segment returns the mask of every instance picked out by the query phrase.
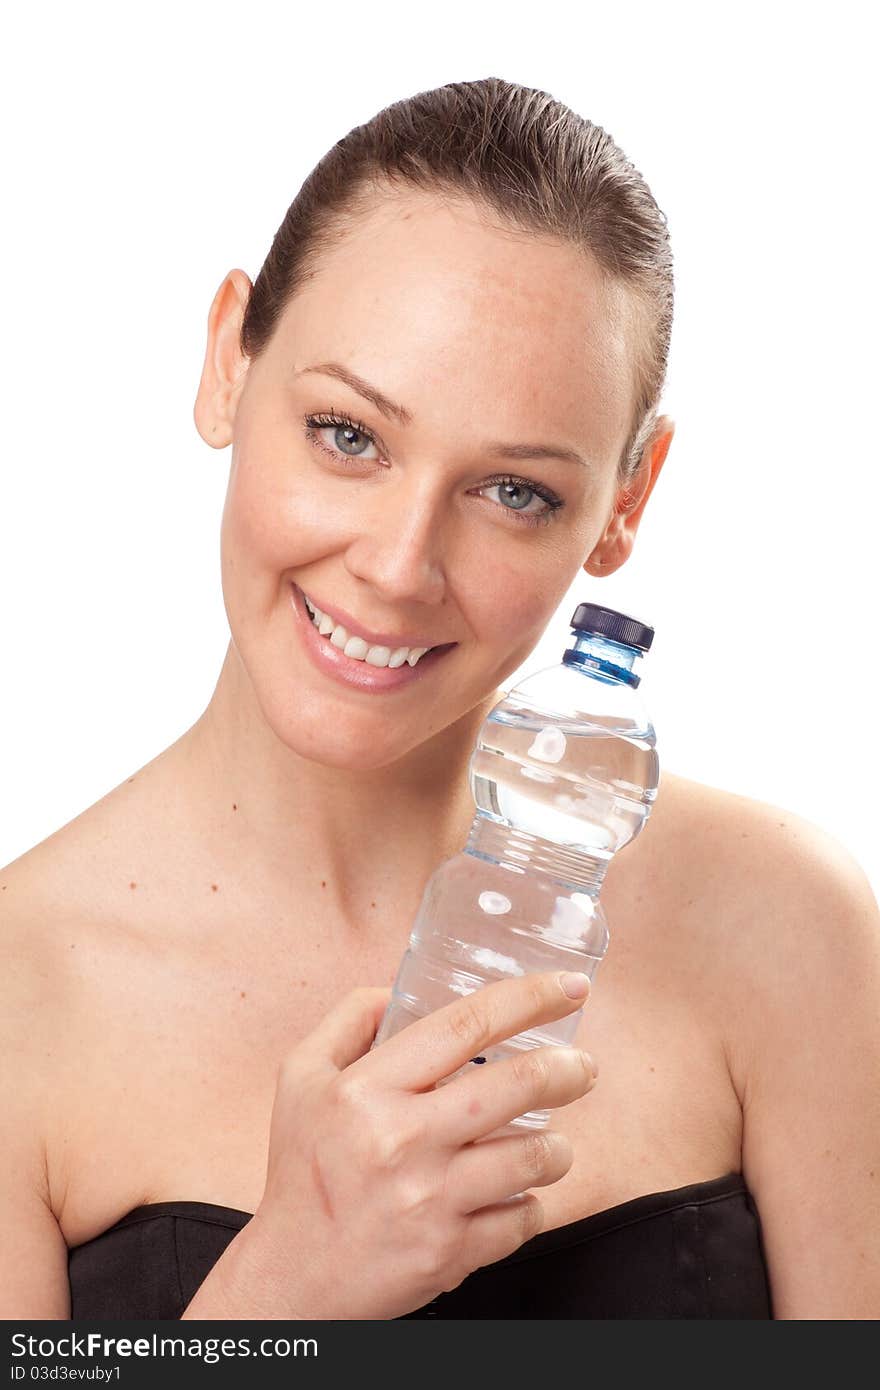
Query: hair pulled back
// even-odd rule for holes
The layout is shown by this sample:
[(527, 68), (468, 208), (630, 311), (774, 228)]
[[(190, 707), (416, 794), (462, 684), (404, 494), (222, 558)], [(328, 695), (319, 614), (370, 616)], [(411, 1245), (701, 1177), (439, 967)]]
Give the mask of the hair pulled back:
[(395, 102), (339, 140), (310, 172), (287, 211), (252, 288), (241, 329), (241, 351), (253, 359), (265, 348), (288, 301), (314, 272), (323, 252), (336, 243), (384, 186), (409, 185), (418, 189), (465, 196), (500, 216), (516, 229), (565, 240), (591, 254), (604, 273), (624, 284), (633, 297), (637, 330), (633, 335), (634, 397), (630, 427), (618, 466), (619, 483), (632, 478), (654, 426), (666, 373), (673, 312), (672, 258), (666, 221), (642, 176), (605, 131), (543, 91), (494, 78), (452, 83)]

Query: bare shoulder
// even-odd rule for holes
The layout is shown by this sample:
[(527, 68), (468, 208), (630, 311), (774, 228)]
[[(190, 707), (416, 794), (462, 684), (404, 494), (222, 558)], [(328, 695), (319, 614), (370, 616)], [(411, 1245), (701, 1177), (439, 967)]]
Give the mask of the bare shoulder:
[[(664, 775), (656, 810), (643, 833), (655, 873), (662, 862), (667, 879), (680, 882), (683, 895), (703, 907), (712, 902), (715, 922), (706, 922), (708, 931), (736, 929), (743, 946), (771, 948), (774, 941), (782, 948), (793, 933), (801, 945), (800, 914), (807, 905), (847, 904), (869, 914), (878, 907), (864, 870), (844, 844), (831, 833), (790, 809), (670, 774)], [(828, 933), (810, 933), (815, 942)]]
[(21, 871), (13, 864), (0, 871), (0, 1017), (2, 1021), (4, 1070), (14, 1073), (27, 1055), (36, 1054), (48, 1041), (52, 1018), (58, 1014), (63, 992), (59, 973), (54, 967), (55, 956), (40, 908), (39, 901), (23, 888)]
[(866, 874), (847, 848), (830, 833), (790, 809), (664, 772), (655, 808), (632, 851), (624, 849), (609, 869), (609, 888), (627, 881), (626, 895), (660, 908), (662, 930), (655, 911), (646, 916), (645, 936), (637, 941), (640, 952), (655, 949), (683, 975), (683, 988), (698, 995), (731, 1033), (738, 1021), (751, 1030), (751, 1013), (742, 1000), (762, 996), (781, 972), (787, 979), (793, 1008), (798, 980), (805, 991), (814, 986), (816, 973), (840, 972), (842, 950), (869, 954), (877, 948), (877, 906)]
[[(99, 934), (94, 908), (98, 900), (97, 882), (102, 876), (97, 867), (99, 836), (94, 828), (90, 832), (84, 819), (66, 826), (0, 869), (0, 1012), (2, 1016), (4, 1077), (13, 1081), (27, 1069), (34, 1095), (59, 1093), (64, 1069), (71, 1054), (72, 1028), (84, 970), (98, 969), (95, 947)], [(50, 1102), (46, 1108), (48, 1119), (56, 1110)]]
[(19, 1140), (18, 1169), (25, 1167), (44, 1200), (57, 1212), (63, 1202), (63, 1173), (53, 1169), (48, 1155), (63, 1148), (63, 1098), (73, 1096), (85, 1038), (93, 1028), (94, 1002), (129, 930), (121, 887), (126, 844), (134, 818), (125, 811), (133, 790), (127, 782), (0, 869), (0, 1082), (6, 1117), (15, 1110)]
[(0, 1103), (5, 1127), (0, 1164), (0, 1219), (5, 1238), (0, 1271), (0, 1313), (4, 1316), (66, 1318), (70, 1316), (66, 1242), (61, 1221), (71, 1172), (67, 1159), (73, 1114), (82, 1109), (83, 1073), (89, 1071), (81, 1041), (89, 1029), (84, 983), (92, 990), (101, 977), (101, 959), (95, 943), (100, 930), (86, 931), (88, 907), (82, 897), (101, 837), (96, 826), (81, 822), (73, 828), (65, 827), (0, 870)]
[(8, 907), (10, 874), (2, 872), (0, 881), (8, 885), (0, 900), (0, 1107), (3, 1117), (3, 1142), (0, 1146), (0, 1221), (4, 1234), (0, 1263), (0, 1317), (69, 1318), (66, 1243), (57, 1218), (59, 1194), (52, 1191), (49, 1160), (49, 1133), (53, 1122), (56, 1066), (64, 1053), (64, 1033), (58, 1021), (63, 1017), (63, 986), (46, 947), (46, 936), (34, 928), (33, 919)]
[(754, 904), (772, 894), (774, 907), (787, 900), (796, 903), (819, 883), (874, 900), (866, 875), (849, 850), (835, 836), (793, 810), (671, 774), (665, 774), (656, 810), (644, 833), (646, 839), (656, 826), (656, 842), (651, 848), (670, 864), (670, 872), (691, 883), (703, 897), (713, 893), (721, 905), (753, 914)]
[(138, 842), (152, 836), (163, 755), (160, 755), (0, 870), (0, 910), (7, 909), (14, 918), (28, 919), (36, 912), (37, 921), (45, 921), (50, 932), (53, 923), (73, 913), (88, 915), (101, 909), (112, 874), (132, 863), (132, 855), (137, 853)]
[(868, 878), (854, 856), (835, 836), (792, 810), (682, 778), (664, 780), (665, 806), (658, 796), (657, 836), (650, 857), (669, 879), (680, 879), (681, 918), (696, 972), (723, 1020), (733, 1049), (739, 1088), (758, 1066), (769, 1034), (800, 1026), (804, 1008), (813, 1007), (818, 987), (840, 993), (839, 1006), (844, 1007), (847, 993), (876, 969), (880, 958), (880, 914)]
[[(19, 1066), (27, 1053), (47, 1059), (51, 1054), (51, 1037), (63, 1013), (67, 988), (67, 960), (61, 947), (64, 936), (63, 881), (78, 860), (75, 850), (61, 831), (0, 869), (0, 995), (4, 1032), (4, 1057), (8, 1062), (11, 1050)], [(76, 897), (76, 888), (71, 884), (71, 899)]]
[(864, 870), (838, 838), (788, 809), (675, 779), (653, 851), (679, 844), (678, 871), (696, 885), (686, 936), (691, 950), (675, 956), (715, 1020), (743, 1117), (741, 1169), (759, 1210), (775, 1318), (875, 1318), (880, 1304), (880, 1204), (877, 1199), (880, 1110), (875, 1103), (880, 1086), (880, 911)]

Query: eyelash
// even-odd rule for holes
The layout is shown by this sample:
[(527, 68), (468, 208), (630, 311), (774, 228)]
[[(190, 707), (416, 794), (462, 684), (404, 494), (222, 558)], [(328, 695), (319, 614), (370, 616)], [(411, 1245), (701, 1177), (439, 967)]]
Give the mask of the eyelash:
[[(554, 514), (566, 504), (557, 495), (543, 485), (526, 478), (513, 475), (497, 475), (483, 484), (484, 488), (502, 485), (525, 487), (546, 502), (547, 508), (544, 512), (527, 514), (514, 508), (501, 508), (525, 525), (539, 525), (548, 523)], [(352, 429), (363, 435), (369, 442), (381, 448), (381, 444), (365, 425), (345, 413), (332, 411), (304, 417), (307, 438), (316, 446), (334, 458), (356, 461), (359, 456), (349, 455), (328, 447), (317, 435), (316, 429), (330, 427), (344, 427)]]

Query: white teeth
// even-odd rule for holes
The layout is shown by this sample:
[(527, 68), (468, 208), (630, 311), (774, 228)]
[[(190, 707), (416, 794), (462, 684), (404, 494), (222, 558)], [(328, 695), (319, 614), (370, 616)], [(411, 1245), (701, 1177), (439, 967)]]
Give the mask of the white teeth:
[(406, 661), (412, 668), (430, 648), (410, 648), (405, 646), (393, 649), (380, 645), (369, 646), (364, 639), (349, 634), (344, 626), (335, 624), (332, 618), (322, 612), (303, 594), (305, 603), (314, 624), (322, 636), (329, 637), (331, 644), (342, 650), (346, 656), (379, 667), (398, 668)]
[(353, 636), (348, 639), (343, 648), (345, 655), (356, 659), (363, 660), (366, 656), (368, 649), (368, 644), (361, 637)]
[(367, 651), (365, 657), (365, 661), (369, 664), (379, 667), (387, 667), (391, 653), (390, 648), (378, 645), (370, 647)]

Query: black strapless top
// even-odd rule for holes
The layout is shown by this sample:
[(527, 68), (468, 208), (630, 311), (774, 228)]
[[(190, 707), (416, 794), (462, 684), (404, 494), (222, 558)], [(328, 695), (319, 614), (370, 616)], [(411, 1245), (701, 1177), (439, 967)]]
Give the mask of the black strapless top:
[[(772, 1317), (758, 1212), (740, 1174), (733, 1173), (670, 1191), (645, 1195), (535, 1236), (509, 1256), (473, 1272), (454, 1290), (443, 1294), (404, 1317), (535, 1319), (689, 1318), (764, 1319)], [(177, 1320), (231, 1240), (249, 1221), (252, 1214), (208, 1203), (177, 1201), (141, 1205), (94, 1239), (68, 1251), (72, 1320), (120, 1319)]]

